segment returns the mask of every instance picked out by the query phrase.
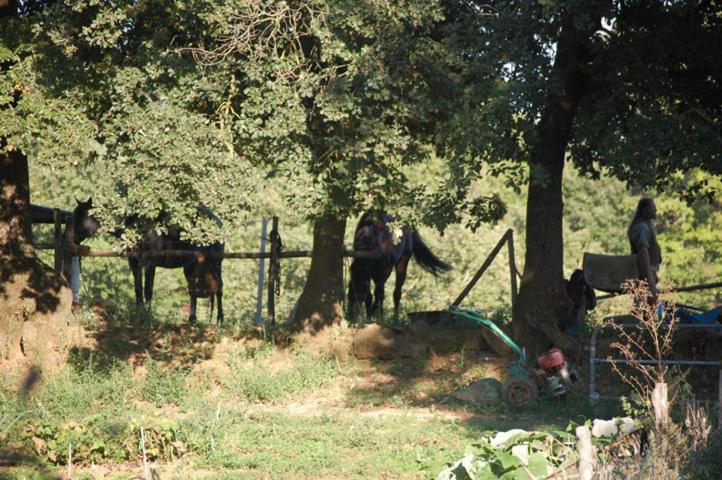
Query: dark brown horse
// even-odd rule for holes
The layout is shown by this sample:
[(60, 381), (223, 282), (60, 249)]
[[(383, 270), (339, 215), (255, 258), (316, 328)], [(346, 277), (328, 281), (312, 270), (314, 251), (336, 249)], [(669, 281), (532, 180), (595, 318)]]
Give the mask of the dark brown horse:
[[(222, 325), (224, 318), (222, 300), (223, 287), (222, 270), (224, 243), (218, 242), (205, 246), (194, 244), (181, 238), (181, 229), (171, 228), (167, 233), (159, 234), (152, 230), (146, 231), (141, 240), (132, 251), (134, 255), (127, 258), (133, 275), (136, 300), (136, 305), (151, 304), (152, 299), (155, 273), (156, 268), (182, 268), (187, 281), (190, 300), (189, 322), (193, 324), (196, 320), (197, 298), (209, 298), (211, 305), (211, 316), (215, 299), (217, 303), (217, 323)], [(178, 250), (192, 252), (192, 256), (187, 255), (181, 256), (162, 253), (172, 250)], [(211, 219), (220, 225), (220, 220), (210, 212), (205, 212)]]
[[(436, 276), (451, 270), (451, 265), (439, 259), (423, 241), (417, 230), (412, 228), (403, 228), (398, 239), (395, 239), (389, 224), (393, 222), (393, 217), (383, 212), (368, 211), (362, 216), (355, 231), (354, 242), (354, 250), (380, 252), (380, 258), (355, 258), (350, 267), (351, 275), (348, 294), (348, 302), (349, 318), (354, 319), (362, 314), (362, 305), (365, 305), (367, 318), (377, 313), (383, 317), (383, 305), (385, 293), (385, 284), (393, 269), (396, 273), (396, 282), (393, 295), (394, 305), (394, 315), (398, 316), (403, 285), (406, 278), (409, 261), (413, 256), (422, 268)], [(371, 280), (374, 284), (374, 293), (371, 292)]]
[[(169, 233), (159, 234), (151, 229), (142, 235), (142, 239), (129, 253), (128, 262), (133, 275), (136, 305), (151, 304), (152, 299), (155, 273), (156, 268), (182, 268), (187, 281), (190, 300), (189, 323), (196, 321), (197, 298), (209, 298), (211, 302), (211, 315), (215, 299), (217, 303), (217, 323), (222, 324), (224, 317), (222, 303), (223, 280), (221, 267), (225, 245), (220, 241), (204, 247), (181, 239), (181, 229), (170, 229)], [(73, 217), (74, 242), (78, 244), (97, 230), (100, 223), (89, 213), (92, 208), (92, 197), (86, 202), (78, 202)], [(170, 250), (188, 251), (188, 255), (180, 255), (162, 254)], [(220, 225), (220, 220), (210, 212), (204, 211), (207, 216)], [(137, 221), (137, 216), (126, 220), (126, 228)], [(117, 231), (114, 235), (120, 235), (123, 231)]]

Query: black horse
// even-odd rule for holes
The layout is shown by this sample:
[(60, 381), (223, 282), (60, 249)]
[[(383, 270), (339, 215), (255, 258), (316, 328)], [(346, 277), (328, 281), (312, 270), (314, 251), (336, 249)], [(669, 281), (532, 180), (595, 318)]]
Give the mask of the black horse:
[[(92, 208), (92, 197), (84, 202), (76, 199), (76, 206), (73, 211), (71, 217), (71, 223), (67, 223), (62, 233), (64, 243), (76, 246), (80, 246), (82, 242), (94, 235), (97, 231), (100, 225), (96, 218), (89, 213)], [(79, 295), (80, 283), (81, 258), (72, 256), (67, 250), (63, 252), (63, 264), (62, 273), (69, 284), (73, 293), (73, 304), (78, 305), (80, 301)]]
[[(190, 300), (189, 323), (196, 321), (197, 298), (210, 298), (212, 313), (214, 296), (217, 302), (217, 322), (221, 324), (224, 318), (222, 306), (222, 294), (223, 286), (221, 265), (223, 260), (224, 244), (220, 241), (207, 246), (200, 246), (181, 239), (181, 229), (171, 229), (168, 233), (159, 234), (152, 230), (146, 231), (141, 240), (129, 253), (128, 261), (134, 280), (134, 288), (137, 305), (150, 304), (152, 299), (155, 273), (155, 268), (182, 268), (187, 281)], [(86, 202), (78, 202), (73, 218), (74, 243), (78, 244), (97, 230), (100, 224), (90, 213), (92, 206), (92, 197)], [(195, 254), (181, 255), (162, 254), (170, 250), (182, 250)], [(219, 224), (220, 220), (210, 212), (204, 211), (207, 216)], [(131, 226), (137, 217), (126, 219), (126, 226)], [(114, 235), (120, 235), (123, 230), (118, 230)]]
[[(98, 230), (100, 225), (97, 219), (89, 213), (93, 207), (92, 202), (92, 197), (89, 197), (87, 201), (84, 202), (76, 199), (76, 206), (73, 212), (73, 223), (72, 238), (70, 238), (74, 244), (79, 245), (85, 240), (94, 235)], [(66, 231), (68, 236), (72, 234)]]
[[(422, 240), (417, 230), (412, 228), (403, 228), (396, 243), (389, 223), (393, 222), (393, 217), (383, 212), (368, 211), (362, 216), (356, 228), (354, 239), (354, 250), (380, 252), (381, 258), (355, 258), (350, 267), (351, 274), (348, 293), (348, 307), (350, 318), (354, 319), (361, 315), (362, 305), (366, 306), (367, 318), (377, 313), (383, 316), (384, 286), (392, 271), (396, 271), (396, 283), (393, 295), (394, 305), (394, 315), (398, 316), (403, 283), (406, 278), (409, 261), (413, 256), (423, 269), (437, 276), (452, 269), (451, 265), (439, 259)], [(372, 295), (370, 286), (372, 279), (375, 287)]]
[[(197, 298), (209, 298), (211, 305), (211, 318), (215, 297), (217, 304), (217, 323), (222, 325), (224, 318), (222, 303), (223, 284), (222, 275), (222, 263), (225, 246), (221, 241), (205, 246), (197, 245), (181, 238), (181, 230), (173, 227), (166, 233), (158, 234), (153, 230), (145, 231), (141, 240), (132, 250), (128, 260), (133, 275), (136, 300), (136, 305), (151, 305), (155, 273), (156, 268), (182, 268), (187, 281), (190, 300), (189, 322), (193, 324), (196, 320)], [(193, 252), (194, 256), (165, 253), (172, 250)], [(219, 225), (221, 220), (207, 210), (206, 215)]]

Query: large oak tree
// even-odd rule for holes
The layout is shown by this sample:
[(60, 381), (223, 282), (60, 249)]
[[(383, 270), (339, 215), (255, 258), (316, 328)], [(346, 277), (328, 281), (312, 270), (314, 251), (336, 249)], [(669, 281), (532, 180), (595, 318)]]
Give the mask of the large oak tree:
[(288, 181), (291, 205), (314, 222), (314, 241), (311, 268), (292, 323), (295, 328), (319, 329), (343, 318), (342, 253), (347, 218), (370, 207), (385, 208), (407, 218), (418, 218), (425, 205), (426, 193), (410, 186), (404, 168), (428, 160), (435, 128), (453, 106), (459, 56), (444, 41), (448, 13), (443, 2), (390, 1), (362, 2), (307, 0), (273, 2), (254, 0), (230, 3), (217, 19), (217, 40), (196, 50), (199, 63), (229, 71), (237, 93), (234, 122), (235, 144), (248, 155), (274, 167)]
[[(722, 103), (721, 71), (717, 57), (722, 38), (719, 10), (713, 2), (572, 1), (516, 2), (518, 1), (464, 2), (467, 17), (476, 17), (476, 28), (464, 31), (454, 39), (469, 60), (469, 95), (455, 122), (451, 122), (445, 136), (458, 164), (452, 183), (465, 185), (480, 168), (470, 168), (468, 158), (484, 159), (492, 166), (518, 162), (528, 165), (526, 252), (523, 276), (513, 323), (515, 337), (535, 355), (553, 343), (575, 352), (578, 347), (556, 327), (570, 315), (570, 302), (564, 290), (562, 223), (563, 219), (562, 174), (567, 159), (593, 177), (603, 168), (622, 179), (642, 187), (670, 187), (675, 173), (698, 167), (720, 175), (722, 171), (720, 107)], [(468, 129), (475, 122), (479, 130)], [(690, 186), (696, 192), (704, 186)]]

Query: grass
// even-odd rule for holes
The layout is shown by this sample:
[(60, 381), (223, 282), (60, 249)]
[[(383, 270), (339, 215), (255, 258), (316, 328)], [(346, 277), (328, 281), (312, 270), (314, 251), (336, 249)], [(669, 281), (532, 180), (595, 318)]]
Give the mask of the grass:
[(75, 479), (88, 472), (92, 462), (110, 470), (109, 479), (126, 480), (143, 472), (139, 428), (144, 427), (147, 457), (158, 466), (161, 479), (303, 478), (433, 478), (443, 466), (471, 451), (483, 432), (516, 428), (551, 430), (565, 429), (567, 422), (620, 413), (615, 405), (588, 406), (581, 391), (566, 402), (544, 400), (522, 413), (499, 407), (481, 407), (458, 402), (451, 394), (456, 388), (494, 372), (476, 361), (473, 353), (461, 351), (431, 358), (402, 358), (392, 362), (338, 361), (304, 351), (282, 350), (263, 340), (204, 330), (187, 331), (172, 325), (164, 330), (121, 328), (102, 333), (106, 350), (77, 352), (59, 372), (45, 379), (28, 397), (24, 399), (5, 383), (0, 390), (0, 406), (7, 415), (29, 412), (0, 441), (0, 445), (25, 454), (25, 460), (13, 470), (0, 470), (0, 479), (43, 479), (64, 472), (68, 443), (73, 443)]
[(261, 354), (255, 353), (251, 356), (246, 355), (233, 357), (227, 362), (232, 372), (225, 381), (226, 387), (231, 394), (249, 401), (267, 402), (284, 399), (288, 397), (320, 388), (331, 381), (336, 372), (336, 366), (334, 362), (323, 358), (314, 358), (306, 352), (296, 352), (277, 370), (269, 369), (268, 365), (258, 361), (270, 357), (272, 351), (267, 348)]
[(421, 419), (407, 415), (383, 417), (370, 417), (349, 412), (304, 416), (291, 415), (279, 412), (265, 412), (261, 414), (249, 414), (226, 426), (223, 437), (219, 441), (219, 448), (198, 462), (198, 466), (214, 469), (232, 469), (243, 473), (245, 478), (267, 478), (274, 476), (316, 478), (320, 477), (357, 478), (397, 477), (426, 472), (431, 475), (450, 459), (462, 455), (473, 440), (473, 431), (453, 422), (446, 422), (437, 418)]

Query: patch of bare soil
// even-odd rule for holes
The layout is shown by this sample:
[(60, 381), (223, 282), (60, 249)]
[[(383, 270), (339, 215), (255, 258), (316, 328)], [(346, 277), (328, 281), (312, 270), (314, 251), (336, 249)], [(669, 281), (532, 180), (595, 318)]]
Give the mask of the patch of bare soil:
[[(427, 407), (401, 406), (382, 406), (378, 407), (364, 406), (355, 407), (336, 404), (330, 404), (314, 399), (301, 402), (293, 402), (281, 408), (283, 412), (293, 415), (314, 417), (323, 415), (356, 416), (373, 418), (396, 417), (409, 417), (417, 419), (438, 419), (464, 421), (483, 417), (477, 414), (466, 411), (459, 411), (439, 409), (434, 406)], [(278, 405), (258, 408), (262, 411), (279, 411)]]

